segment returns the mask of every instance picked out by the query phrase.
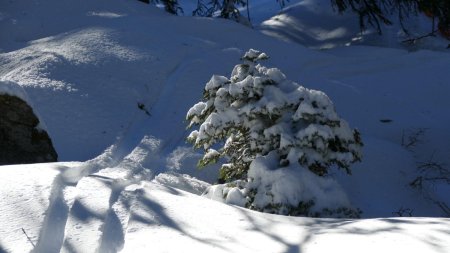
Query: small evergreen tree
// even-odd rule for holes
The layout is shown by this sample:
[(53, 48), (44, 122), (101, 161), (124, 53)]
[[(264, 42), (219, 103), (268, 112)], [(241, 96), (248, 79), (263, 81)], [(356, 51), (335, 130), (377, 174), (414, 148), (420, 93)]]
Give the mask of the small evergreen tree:
[[(203, 158), (199, 162), (200, 167), (217, 162), (219, 157), (227, 157), (231, 162), (222, 166), (220, 178), (226, 181), (245, 178), (250, 164), (257, 156), (263, 156), (274, 150), (278, 153), (280, 166), (285, 166), (292, 162), (297, 162), (306, 167), (319, 176), (327, 175), (329, 166), (334, 164), (350, 173), (350, 164), (361, 159), (360, 149), (362, 144), (358, 130), (351, 130), (346, 122), (338, 117), (330, 100), (323, 92), (307, 89), (293, 82), (287, 80), (284, 74), (276, 68), (266, 68), (257, 62), (266, 59), (267, 55), (255, 50), (251, 50), (242, 57), (244, 63), (235, 66), (230, 79), (223, 76), (214, 75), (206, 85), (204, 92), (204, 101), (200, 102), (192, 107), (187, 114), (187, 118), (190, 122), (189, 126), (200, 125), (200, 129), (192, 132), (188, 139), (197, 148), (203, 148), (206, 152)], [(221, 141), (226, 142), (217, 152), (212, 146)]]
[[(197, 148), (203, 148), (205, 153), (198, 165), (202, 167), (216, 162), (222, 157), (230, 161), (221, 167), (219, 177), (221, 181), (228, 182), (236, 187), (247, 188), (244, 194), (248, 200), (247, 206), (257, 210), (268, 210), (279, 213), (279, 208), (283, 209), (282, 213), (298, 213), (297, 202), (288, 206), (283, 203), (269, 203), (278, 207), (277, 212), (273, 208), (257, 207), (252, 203), (258, 195), (258, 189), (266, 179), (257, 180), (259, 173), (254, 174), (257, 169), (254, 161), (259, 157), (271, 157), (270, 168), (274, 169), (292, 166), (306, 168), (317, 176), (324, 176), (328, 174), (330, 166), (335, 165), (350, 174), (350, 164), (360, 160), (362, 144), (358, 130), (352, 130), (346, 122), (338, 117), (331, 101), (323, 92), (308, 89), (288, 80), (279, 69), (263, 67), (258, 62), (268, 58), (267, 54), (251, 49), (242, 57), (243, 63), (235, 66), (230, 78), (214, 75), (205, 86), (203, 100), (192, 107), (187, 114), (190, 128), (196, 124), (200, 128), (191, 132), (187, 140)], [(255, 168), (249, 178), (248, 173), (252, 163)], [(303, 204), (309, 203), (314, 200), (301, 200)], [(248, 183), (243, 185), (242, 180)], [(267, 187), (271, 188), (272, 182)]]

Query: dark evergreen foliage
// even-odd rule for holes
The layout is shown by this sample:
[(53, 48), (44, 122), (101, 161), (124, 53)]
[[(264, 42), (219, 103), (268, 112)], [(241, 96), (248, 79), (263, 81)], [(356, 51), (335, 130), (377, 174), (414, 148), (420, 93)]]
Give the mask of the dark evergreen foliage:
[(152, 0), (152, 2), (157, 3), (162, 3), (164, 6), (166, 11), (172, 14), (177, 15), (180, 13), (183, 13), (183, 11), (181, 7), (179, 5), (178, 0)]
[[(388, 14), (396, 14), (404, 31), (408, 33), (407, 29), (404, 25), (404, 21), (412, 14), (417, 14), (418, 10), (424, 13), (437, 20), (437, 28), (444, 33), (450, 30), (450, 0), (331, 0), (334, 7), (340, 12), (348, 10), (355, 12), (359, 15), (359, 23), (362, 30), (366, 29), (368, 24), (369, 25), (376, 28), (380, 34), (382, 30), (381, 24), (389, 25), (393, 22), (389, 19)], [(433, 22), (432, 34), (436, 29), (435, 22)]]
[(238, 9), (239, 6), (245, 7), (248, 6), (248, 0), (198, 0), (197, 7), (193, 12), (193, 16), (215, 17), (219, 17), (227, 19), (231, 19), (238, 20), (241, 15)]
[[(350, 10), (358, 14), (361, 30), (365, 30), (369, 26), (374, 27), (381, 35), (382, 31), (382, 25), (392, 25), (391, 15), (396, 14), (405, 33), (409, 34), (405, 21), (411, 15), (415, 15), (419, 12), (422, 12), (433, 19), (433, 25), (430, 33), (434, 35), (435, 32), (439, 31), (445, 36), (450, 38), (450, 0), (331, 0), (332, 6), (340, 13)], [(243, 20), (238, 7), (247, 7), (247, 18), (250, 19), (250, 14), (248, 10), (249, 0), (197, 0), (197, 8), (193, 11), (192, 15), (196, 16), (211, 17), (219, 17), (227, 19), (231, 19), (240, 22)], [(179, 5), (178, 0), (139, 0), (147, 3), (149, 2), (160, 3), (164, 5), (166, 11), (176, 15), (183, 12), (182, 8)], [(275, 0), (283, 7), (290, 0)]]
[[(423, 11), (427, 15), (432, 17), (434, 22), (437, 18), (437, 28), (442, 34), (448, 38), (450, 38), (450, 0), (420, 0), (418, 6), (419, 10)], [(436, 24), (433, 22), (433, 26)]]

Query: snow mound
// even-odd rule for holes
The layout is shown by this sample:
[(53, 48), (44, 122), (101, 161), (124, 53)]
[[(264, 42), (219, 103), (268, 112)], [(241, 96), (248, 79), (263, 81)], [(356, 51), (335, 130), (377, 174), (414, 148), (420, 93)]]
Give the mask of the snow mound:
[(251, 164), (248, 177), (253, 179), (248, 187), (251, 189), (257, 189), (257, 193), (254, 197), (254, 204), (256, 209), (264, 209), (269, 203), (285, 203), (293, 206), (297, 206), (299, 202), (306, 202), (311, 199), (314, 203), (311, 212), (319, 212), (324, 208), (334, 209), (351, 206), (346, 194), (336, 181), (328, 177), (322, 178), (315, 175), (306, 168), (295, 166), (286, 167), (286, 168), (273, 169), (274, 164), (276, 167), (276, 160), (274, 161), (273, 157), (259, 157)]

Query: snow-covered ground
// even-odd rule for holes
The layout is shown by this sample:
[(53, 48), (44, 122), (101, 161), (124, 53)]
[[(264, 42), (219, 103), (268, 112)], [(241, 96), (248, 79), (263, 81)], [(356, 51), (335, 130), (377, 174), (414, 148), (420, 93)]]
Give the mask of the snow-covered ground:
[[(134, 0), (94, 0), (90, 1), (56, 0), (38, 1), (18, 0), (0, 2), (0, 80), (15, 82), (21, 86), (46, 126), (62, 163), (6, 166), (0, 167), (0, 252), (83, 252), (144, 252), (150, 250), (158, 252), (196, 251), (204, 252), (322, 252), (332, 250), (354, 252), (408, 251), (417, 252), (450, 252), (450, 221), (437, 203), (450, 204), (450, 186), (442, 182), (425, 183), (422, 190), (409, 186), (414, 179), (434, 172), (419, 170), (418, 165), (431, 161), (447, 169), (450, 164), (450, 103), (446, 95), (450, 92), (450, 54), (440, 51), (421, 50), (410, 52), (404, 49), (363, 45), (314, 51), (296, 43), (279, 40), (279, 30), (270, 30), (273, 37), (262, 34), (258, 29), (267, 31), (266, 22), (254, 29), (224, 20), (171, 16), (158, 9)], [(364, 142), (363, 161), (352, 168), (352, 177), (336, 171), (331, 174), (341, 185), (353, 205), (363, 211), (362, 220), (341, 220), (286, 217), (258, 213), (213, 201), (198, 196), (217, 176), (217, 166), (197, 171), (195, 164), (201, 156), (184, 142), (187, 135), (185, 117), (187, 110), (201, 98), (203, 87), (213, 74), (229, 76), (232, 68), (249, 48), (261, 50), (271, 56), (267, 64), (281, 69), (287, 77), (307, 87), (324, 91), (333, 101), (340, 116), (360, 130)], [(251, 12), (257, 22), (270, 18), (267, 10), (279, 8), (273, 3), (273, 7)], [(415, 143), (408, 145), (411, 137), (423, 132)], [(408, 215), (434, 218), (388, 218)], [(297, 3), (307, 5), (310, 1), (292, 1), (291, 9)], [(305, 23), (307, 31), (313, 30)]]
[[(411, 14), (405, 18), (404, 25), (405, 30), (403, 30), (397, 13), (387, 14), (393, 25), (389, 25), (381, 24), (381, 37), (375, 28), (369, 25), (362, 32), (359, 23), (359, 15), (349, 10), (338, 14), (335, 7), (334, 9), (329, 0), (303, 0), (301, 1), (290, 1), (289, 6), (282, 10), (277, 14), (258, 23), (257, 27), (264, 33), (284, 40), (301, 44), (310, 48), (321, 49), (327, 49), (352, 45), (366, 45), (391, 48), (400, 48), (412, 51), (422, 49), (428, 49), (444, 51), (450, 51), (446, 48), (450, 42), (437, 33), (434, 37), (426, 35), (437, 28), (433, 28), (432, 19), (426, 16), (422, 13)], [(412, 43), (408, 43), (407, 40), (417, 38), (425, 35), (425, 37)]]
[[(201, 188), (203, 183), (189, 177), (177, 174), (162, 174), (154, 181), (140, 180), (135, 184), (123, 181), (124, 177), (117, 172), (119, 168), (102, 170), (76, 181), (71, 172), (80, 168), (81, 163), (59, 163), (21, 166), (3, 166), (1, 179), (2, 225), (0, 233), (2, 252), (37, 252), (148, 252), (178, 252), (182, 251), (209, 252), (327, 252), (331, 250), (339, 252), (388, 252), (392, 250), (403, 252), (449, 252), (450, 220), (441, 218), (385, 218), (356, 220), (338, 219), (317, 219), (264, 214), (212, 201), (186, 191)], [(37, 169), (40, 173), (29, 173)]]

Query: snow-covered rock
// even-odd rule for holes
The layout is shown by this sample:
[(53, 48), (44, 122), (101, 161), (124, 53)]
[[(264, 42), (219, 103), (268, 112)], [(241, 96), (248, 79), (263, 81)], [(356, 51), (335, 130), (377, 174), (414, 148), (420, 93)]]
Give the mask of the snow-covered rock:
[(39, 119), (34, 110), (30, 105), (26, 92), (16, 83), (0, 81), (0, 165), (11, 164), (53, 162), (57, 161), (58, 156), (54, 148), (51, 140), (48, 134), (44, 128), (45, 124)]

